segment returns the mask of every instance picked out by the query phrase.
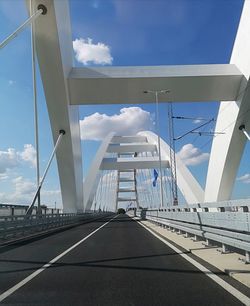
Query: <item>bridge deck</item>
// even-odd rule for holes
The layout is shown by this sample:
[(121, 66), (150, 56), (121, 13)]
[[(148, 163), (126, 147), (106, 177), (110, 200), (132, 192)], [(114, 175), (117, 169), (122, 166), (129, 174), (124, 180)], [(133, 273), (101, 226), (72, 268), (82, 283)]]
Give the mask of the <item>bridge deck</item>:
[[(203, 273), (189, 263), (142, 227), (135, 221), (125, 215), (119, 215), (50, 266), (29, 281), (2, 301), (3, 304), (12, 305), (103, 305), (111, 306), (130, 305), (186, 305), (242, 305), (237, 299), (215, 283)], [(0, 250), (0, 298), (4, 292), (20, 282), (54, 258), (107, 222), (110, 218), (101, 221), (85, 224), (41, 239), (32, 241), (9, 248)]]

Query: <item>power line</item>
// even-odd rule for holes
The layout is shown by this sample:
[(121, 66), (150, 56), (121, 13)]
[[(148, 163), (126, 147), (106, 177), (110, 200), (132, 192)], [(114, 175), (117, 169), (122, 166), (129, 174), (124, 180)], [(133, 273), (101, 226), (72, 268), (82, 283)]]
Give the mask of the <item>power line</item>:
[[(222, 130), (218, 133), (222, 133), (224, 132), (231, 126), (241, 118), (247, 114), (250, 110), (250, 109), (249, 107), (246, 111), (239, 116), (238, 116), (236, 120), (233, 121), (229, 124)], [(199, 149), (201, 149), (205, 147), (216, 137), (221, 136), (221, 134), (217, 134), (219, 135), (215, 135), (214, 138), (211, 139), (199, 147)]]

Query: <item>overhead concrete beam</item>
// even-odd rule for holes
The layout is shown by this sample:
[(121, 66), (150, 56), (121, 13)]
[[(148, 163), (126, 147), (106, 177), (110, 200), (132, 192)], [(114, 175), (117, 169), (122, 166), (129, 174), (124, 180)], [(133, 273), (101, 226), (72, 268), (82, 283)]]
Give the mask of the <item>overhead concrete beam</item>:
[(71, 104), (123, 104), (152, 103), (154, 96), (144, 94), (144, 90), (156, 90), (169, 89), (171, 93), (159, 95), (159, 102), (181, 102), (222, 101), (235, 100), (239, 89), (242, 77), (242, 72), (234, 65), (224, 64), (218, 65), (201, 65), (167, 66), (109, 67), (101, 67), (73, 68), (69, 75), (68, 80)]

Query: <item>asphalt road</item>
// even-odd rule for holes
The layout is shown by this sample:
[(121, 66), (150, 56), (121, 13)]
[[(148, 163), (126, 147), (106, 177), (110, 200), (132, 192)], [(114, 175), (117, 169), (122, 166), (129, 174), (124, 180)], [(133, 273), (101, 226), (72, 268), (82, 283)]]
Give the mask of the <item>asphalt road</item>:
[(125, 215), (119, 215), (85, 240), (63, 255), (62, 253), (105, 223), (111, 219), (109, 218), (90, 223), (37, 240), (21, 244), (12, 248), (0, 250), (0, 296), (9, 289), (18, 284), (51, 260), (61, 254), (61, 257), (23, 285), (8, 296), (1, 303), (5, 305), (66, 305), (120, 306), (188, 305), (242, 305), (237, 299), (192, 265), (129, 217)]

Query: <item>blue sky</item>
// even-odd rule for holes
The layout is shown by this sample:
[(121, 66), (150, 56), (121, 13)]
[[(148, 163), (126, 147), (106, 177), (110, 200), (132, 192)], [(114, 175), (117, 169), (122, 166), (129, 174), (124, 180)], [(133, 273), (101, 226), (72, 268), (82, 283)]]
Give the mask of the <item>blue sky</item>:
[[(79, 53), (80, 59), (75, 52), (75, 66), (102, 64), (115, 65), (167, 65), (190, 64), (213, 64), (229, 62), (243, 3), (241, 0), (206, 0), (138, 1), (90, 0), (70, 0), (72, 31), (72, 41), (78, 40), (80, 45), (75, 51), (84, 46), (91, 49), (91, 55)], [(32, 95), (30, 32), (28, 28), (4, 49), (0, 51), (0, 62), (1, 66), (0, 83), (1, 118), (0, 123), (0, 202), (29, 203), (35, 187), (34, 150), (33, 106)], [(2, 40), (18, 26), (28, 16), (23, 0), (0, 0), (0, 40)], [(52, 141), (49, 121), (41, 81), (38, 77), (38, 90), (41, 170), (43, 170), (52, 148)], [(80, 117), (85, 128), (87, 122), (96, 122), (93, 114), (97, 112), (101, 114), (101, 127), (106, 127), (108, 122), (121, 119), (120, 110), (125, 108), (123, 116), (128, 114), (130, 105), (111, 105), (99, 106), (80, 106)], [(174, 104), (174, 114), (180, 116), (214, 118), (217, 114), (218, 102), (204, 103), (186, 103)], [(60, 205), (60, 189), (55, 161), (45, 184), (43, 202), (52, 206), (56, 203)], [(189, 135), (176, 143), (177, 152), (190, 142), (199, 152), (200, 156), (204, 153), (209, 153), (212, 138)], [(84, 157), (84, 177), (100, 141), (88, 140), (82, 142)], [(235, 183), (233, 198), (241, 198), (249, 196), (249, 178)], [(207, 160), (189, 168), (204, 187), (207, 168)], [(167, 106), (163, 103), (160, 107), (160, 125), (162, 137), (167, 140)], [(145, 117), (142, 127), (148, 124), (148, 120), (154, 121), (155, 111), (154, 103), (146, 105), (132, 105), (143, 109)], [(190, 121), (179, 121), (175, 120), (175, 134), (177, 136), (198, 125)], [(249, 145), (247, 145), (238, 174), (239, 177), (250, 173), (247, 157), (249, 153)], [(88, 131), (86, 127), (84, 137), (88, 139)], [(96, 136), (99, 133), (97, 124)], [(134, 115), (137, 119), (136, 109)], [(213, 128), (212, 124), (208, 129)]]

